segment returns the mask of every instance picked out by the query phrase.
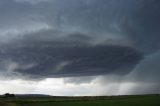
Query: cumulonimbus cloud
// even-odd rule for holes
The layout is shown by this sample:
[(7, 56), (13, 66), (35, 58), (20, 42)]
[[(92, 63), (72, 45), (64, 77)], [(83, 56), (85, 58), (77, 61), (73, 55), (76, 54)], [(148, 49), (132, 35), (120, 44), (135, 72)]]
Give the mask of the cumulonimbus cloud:
[[(113, 72), (117, 74), (128, 73), (139, 63), (143, 56), (153, 52), (160, 48), (156, 45), (160, 43), (154, 39), (159, 39), (157, 27), (160, 25), (157, 23), (153, 13), (158, 13), (158, 0), (148, 1), (141, 1), (121, 0), (117, 2), (113, 0), (106, 1), (104, 0), (98, 1), (94, 0), (83, 0), (77, 1), (73, 0), (67, 1), (63, 0), (59, 1), (52, 1), (35, 5), (34, 6), (29, 3), (16, 2), (14, 0), (11, 2), (5, 1), (2, 6), (6, 12), (1, 21), (6, 22), (6, 30), (15, 25), (15, 18), (19, 18), (18, 25), (17, 31), (21, 32), (22, 29), (29, 29), (19, 33), (6, 43), (0, 43), (1, 48), (0, 49), (1, 63), (0, 61), (1, 70), (9, 70), (15, 74), (20, 74), (28, 76), (41, 77), (55, 77), (92, 75), (112, 73)], [(29, 28), (33, 25), (24, 24), (31, 22), (36, 23), (37, 27), (42, 25), (38, 22), (43, 22), (45, 26), (35, 31), (31, 30), (37, 28)], [(8, 13), (12, 13), (13, 18), (7, 23), (11, 14)], [(151, 29), (147, 24), (151, 23), (153, 27)], [(124, 3), (125, 3), (131, 6), (129, 7), (124, 6)], [(149, 14), (150, 17), (145, 17), (145, 14)], [(16, 7), (12, 9), (8, 5)], [(148, 9), (147, 4), (151, 4)], [(8, 40), (9, 36), (10, 35), (6, 35)], [(30, 3), (30, 0), (26, 1)], [(44, 5), (47, 8), (43, 8)], [(154, 32), (154, 35), (150, 35)], [(49, 26), (50, 30), (47, 29)]]
[(89, 76), (105, 74), (112, 73), (121, 74), (125, 74), (131, 71), (138, 62), (143, 58), (142, 54), (135, 49), (130, 47), (117, 45), (104, 45), (106, 44), (93, 45), (86, 42), (82, 39), (86, 39), (85, 35), (80, 35), (79, 33), (78, 37), (78, 41), (76, 38), (77, 35), (73, 35), (75, 39), (65, 40), (61, 38), (62, 39), (54, 40), (49, 40), (39, 39), (39, 36), (37, 36), (38, 39), (35, 38), (31, 40), (29, 40), (25, 37), (13, 42), (7, 43), (3, 43), (1, 47), (0, 58), (1, 56), (1, 65), (0, 63), (1, 68), (5, 70), (9, 67), (10, 67), (14, 70), (9, 71), (15, 73), (24, 75), (25, 76), (29, 76), (33, 78), (61, 77), (78, 76)]

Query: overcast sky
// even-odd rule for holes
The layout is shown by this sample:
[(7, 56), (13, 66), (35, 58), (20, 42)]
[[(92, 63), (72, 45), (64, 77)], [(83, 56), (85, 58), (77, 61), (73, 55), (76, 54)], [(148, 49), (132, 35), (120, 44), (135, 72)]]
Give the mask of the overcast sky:
[(0, 79), (0, 94), (7, 93), (5, 92), (22, 94), (27, 93), (33, 93), (55, 95), (77, 96), (82, 95), (118, 95), (135, 94), (160, 93), (160, 77), (159, 79), (160, 71), (160, 21), (160, 0), (0, 0)]

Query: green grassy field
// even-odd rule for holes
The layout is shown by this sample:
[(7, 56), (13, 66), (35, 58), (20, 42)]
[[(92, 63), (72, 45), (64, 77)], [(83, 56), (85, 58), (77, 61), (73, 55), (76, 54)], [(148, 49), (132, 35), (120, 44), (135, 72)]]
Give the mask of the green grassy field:
[(160, 106), (160, 95), (146, 95), (142, 96), (142, 95), (140, 96), (119, 96), (105, 97), (107, 96), (99, 97), (53, 97), (37, 98), (33, 98), (29, 97), (25, 98), (1, 98), (0, 101), (0, 106)]

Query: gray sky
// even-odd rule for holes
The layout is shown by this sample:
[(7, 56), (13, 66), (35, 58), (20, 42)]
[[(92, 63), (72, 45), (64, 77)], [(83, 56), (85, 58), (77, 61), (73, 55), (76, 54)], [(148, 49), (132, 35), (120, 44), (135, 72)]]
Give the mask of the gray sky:
[[(109, 95), (130, 94), (153, 93), (160, 93), (159, 75), (160, 47), (159, 37), (160, 19), (160, 0), (79, 0), (4, 0), (0, 0), (0, 70), (0, 93), (2, 94), (6, 92), (17, 93), (39, 93), (55, 95)], [(96, 90), (98, 87), (99, 91)]]

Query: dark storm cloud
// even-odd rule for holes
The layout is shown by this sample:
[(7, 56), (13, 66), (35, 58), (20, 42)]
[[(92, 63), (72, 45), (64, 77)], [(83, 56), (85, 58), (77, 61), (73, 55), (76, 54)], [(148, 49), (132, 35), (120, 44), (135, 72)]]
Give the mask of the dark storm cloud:
[[(9, 70), (8, 72), (19, 73), (23, 75), (39, 77), (52, 77), (75, 76), (82, 76), (113, 73), (121, 74), (130, 72), (138, 62), (143, 58), (141, 51), (145, 55), (159, 50), (159, 32), (158, 28), (160, 27), (159, 21), (156, 21), (160, 18), (159, 7), (160, 3), (159, 0), (112, 0), (47, 0), (39, 0), (33, 3), (31, 0), (24, 0), (24, 2), (17, 0), (6, 0), (1, 2), (0, 13), (5, 13), (0, 16), (1, 27), (0, 36), (2, 42), (5, 38), (10, 39), (8, 42), (0, 43), (0, 55), (1, 59), (0, 66), (2, 71)], [(13, 34), (14, 30), (16, 33)]]
[[(103, 39), (104, 35), (105, 37), (109, 35), (108, 33), (112, 33), (114, 35), (118, 35), (115, 37), (126, 36), (129, 38), (136, 48), (143, 52), (147, 54), (150, 53), (150, 54), (160, 49), (159, 34), (159, 30), (160, 24), (158, 20), (160, 19), (160, 11), (159, 13), (160, 5), (160, 1), (158, 0), (117, 0), (83, 0), (70, 0), (69, 2), (65, 0), (60, 0), (62, 1), (55, 1), (52, 3), (56, 6), (45, 9), (49, 11), (50, 9), (57, 10), (54, 12), (49, 12), (50, 14), (45, 15), (47, 19), (49, 19), (48, 23), (51, 24), (56, 25), (61, 28), (71, 27), (69, 28), (71, 28), (94, 33), (98, 33), (98, 37)], [(101, 32), (107, 34), (103, 35), (100, 35)], [(64, 8), (59, 8), (62, 7)]]
[(152, 53), (160, 48), (159, 45), (159, 33), (160, 33), (158, 28), (160, 27), (159, 21), (157, 21), (160, 17), (159, 7), (160, 3), (159, 0), (117, 0), (76, 0), (68, 0), (70, 1), (64, 0), (38, 0), (34, 1), (36, 5), (32, 5), (33, 0), (6, 0), (1, 2), (0, 13), (4, 14), (0, 16), (1, 20), (0, 19), (2, 30), (5, 25), (7, 29), (12, 28), (16, 28), (20, 29), (24, 27), (32, 26), (33, 23), (27, 24), (31, 22), (44, 22), (55, 28), (66, 30), (76, 30), (84, 32), (89, 32), (92, 37), (95, 37), (95, 33), (99, 38), (103, 39), (104, 35), (106, 38), (111, 32), (111, 36), (116, 35), (116, 37), (122, 37), (122, 35), (129, 38), (136, 48), (137, 48), (142, 52), (148, 53)]
[[(131, 71), (134, 67), (142, 58), (142, 54), (140, 53), (136, 50), (132, 48), (126, 46), (110, 45), (93, 45), (82, 42), (78, 42), (77, 40), (65, 41), (55, 40), (49, 41), (35, 40), (33, 37), (33, 40), (21, 39), (16, 42), (9, 43), (5, 44), (2, 44), (1, 49), (0, 55), (1, 61), (1, 67), (4, 69), (8, 67), (13, 67), (12, 72), (18, 73), (32, 77), (44, 78), (51, 77), (58, 77), (81, 76), (88, 76), (106, 74), (110, 73), (125, 74)], [(84, 35), (83, 34), (80, 38), (80, 34), (79, 33), (78, 38), (83, 39)], [(6, 62), (9, 61), (7, 67), (3, 67)], [(72, 34), (71, 36), (74, 38)]]

